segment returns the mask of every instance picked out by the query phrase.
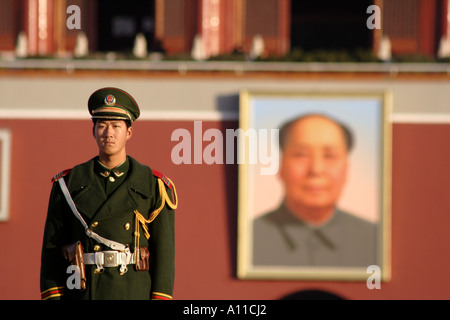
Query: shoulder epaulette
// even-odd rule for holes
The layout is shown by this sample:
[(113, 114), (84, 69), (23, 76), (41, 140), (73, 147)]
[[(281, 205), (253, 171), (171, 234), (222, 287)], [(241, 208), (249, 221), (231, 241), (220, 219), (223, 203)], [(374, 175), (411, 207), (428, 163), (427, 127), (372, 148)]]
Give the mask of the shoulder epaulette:
[(71, 172), (72, 169), (69, 169), (62, 171), (53, 177), (51, 180), (52, 183), (56, 181), (62, 177), (63, 177)]
[(169, 189), (172, 189), (173, 184), (172, 183), (170, 179), (166, 176), (160, 172), (152, 169), (153, 173), (154, 176), (162, 180)]

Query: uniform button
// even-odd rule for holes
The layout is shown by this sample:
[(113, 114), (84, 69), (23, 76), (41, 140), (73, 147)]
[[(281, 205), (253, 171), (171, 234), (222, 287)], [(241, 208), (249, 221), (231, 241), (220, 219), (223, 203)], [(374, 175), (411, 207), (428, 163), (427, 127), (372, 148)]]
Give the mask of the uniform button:
[(95, 250), (93, 251), (100, 251), (101, 247), (100, 245), (95, 245), (93, 249)]
[(115, 178), (111, 176), (110, 175), (109, 180), (112, 182), (116, 181), (115, 180)]
[(126, 223), (124, 226), (125, 230), (129, 230), (130, 228), (130, 223)]
[(91, 227), (96, 228), (94, 227), (98, 226), (98, 222), (93, 222), (91, 225)]

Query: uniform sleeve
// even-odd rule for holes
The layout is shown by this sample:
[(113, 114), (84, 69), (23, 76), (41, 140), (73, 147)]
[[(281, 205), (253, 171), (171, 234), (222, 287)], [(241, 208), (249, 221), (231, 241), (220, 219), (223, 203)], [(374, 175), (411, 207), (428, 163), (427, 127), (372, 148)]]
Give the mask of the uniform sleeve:
[(67, 265), (61, 253), (61, 247), (65, 240), (64, 233), (64, 224), (62, 212), (63, 212), (65, 203), (62, 200), (62, 194), (58, 185), (53, 184), (50, 196), (44, 231), (41, 255), (40, 285), (41, 295), (41, 299), (45, 300), (50, 299), (59, 299), (64, 295), (65, 284), (67, 276), (65, 272)]
[[(174, 219), (175, 211), (167, 202), (161, 211), (154, 221), (150, 225), (151, 243), (150, 241), (151, 251), (151, 265), (152, 287), (152, 299), (159, 300), (171, 300), (173, 295), (175, 267), (174, 268), (175, 252)], [(172, 202), (172, 190), (166, 187), (165, 188), (166, 193)], [(160, 197), (159, 206), (161, 203), (161, 196), (158, 188), (156, 188), (157, 196)]]

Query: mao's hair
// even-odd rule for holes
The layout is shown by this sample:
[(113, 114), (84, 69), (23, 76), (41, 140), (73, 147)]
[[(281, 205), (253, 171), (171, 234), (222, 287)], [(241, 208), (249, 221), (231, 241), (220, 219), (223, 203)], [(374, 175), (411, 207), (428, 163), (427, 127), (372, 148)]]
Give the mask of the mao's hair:
[(349, 127), (341, 122), (327, 115), (322, 114), (318, 113), (309, 113), (311, 114), (306, 114), (298, 117), (282, 124), (279, 130), (279, 146), (280, 150), (284, 150), (287, 140), (289, 137), (292, 126), (296, 123), (305, 119), (312, 117), (321, 117), (329, 120), (337, 125), (342, 130), (347, 150), (349, 152), (351, 151), (354, 145), (354, 139), (353, 134)]

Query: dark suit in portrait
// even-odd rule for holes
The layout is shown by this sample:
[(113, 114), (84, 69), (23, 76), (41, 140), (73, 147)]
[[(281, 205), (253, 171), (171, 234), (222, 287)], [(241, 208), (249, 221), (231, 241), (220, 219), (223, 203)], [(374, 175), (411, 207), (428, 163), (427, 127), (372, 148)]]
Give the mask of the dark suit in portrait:
[(338, 204), (347, 180), (350, 165), (349, 154), (353, 146), (353, 136), (349, 128), (332, 118), (319, 114), (308, 114), (292, 120), (283, 125), (280, 130), (280, 165), (279, 176), (284, 188), (284, 199), (279, 208), (256, 219), (253, 232), (253, 265), (258, 266), (313, 266), (336, 267), (365, 267), (377, 263), (377, 225), (338, 209)]
[(283, 203), (279, 208), (254, 220), (253, 257), (253, 265), (258, 266), (297, 266), (352, 267), (365, 267), (376, 264), (377, 253), (376, 249), (377, 229), (376, 224), (370, 222), (343, 211), (336, 209), (331, 219), (319, 227), (314, 227), (296, 218), (286, 207)]

